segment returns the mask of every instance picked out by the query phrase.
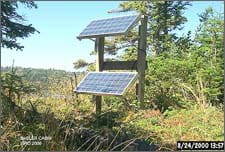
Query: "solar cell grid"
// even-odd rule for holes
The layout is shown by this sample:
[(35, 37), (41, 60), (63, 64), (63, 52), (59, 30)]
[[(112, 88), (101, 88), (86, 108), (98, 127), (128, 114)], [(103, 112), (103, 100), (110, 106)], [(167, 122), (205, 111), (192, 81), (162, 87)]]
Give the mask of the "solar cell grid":
[(107, 36), (117, 34), (125, 34), (133, 24), (137, 23), (139, 19), (139, 16), (137, 15), (134, 15), (130, 16), (126, 16), (113, 18), (97, 20), (93, 21), (82, 31), (78, 37), (79, 38), (88, 38), (102, 36)]
[(123, 95), (123, 94), (128, 86), (135, 80), (137, 73), (135, 72), (125, 72), (121, 73), (111, 72), (91, 72), (86, 75), (86, 76), (80, 83), (76, 89), (75, 92), (80, 93), (85, 93), (96, 94), (107, 95), (111, 94), (112, 95)]

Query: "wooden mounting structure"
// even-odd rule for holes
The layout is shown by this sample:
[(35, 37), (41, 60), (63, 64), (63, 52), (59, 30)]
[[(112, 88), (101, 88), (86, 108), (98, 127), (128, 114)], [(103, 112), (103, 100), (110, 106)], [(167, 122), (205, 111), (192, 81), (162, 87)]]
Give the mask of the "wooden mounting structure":
[[(138, 86), (137, 88), (138, 100), (141, 104), (142, 109), (144, 106), (144, 92), (145, 72), (146, 67), (147, 69), (146, 55), (147, 27), (147, 16), (143, 15), (140, 22), (139, 29), (138, 51), (137, 61), (116, 61), (104, 62), (104, 37), (97, 37), (95, 41), (95, 50), (97, 54), (96, 65), (96, 71), (100, 72), (104, 70), (137, 70), (138, 74)], [(96, 96), (96, 95), (92, 97), (95, 100), (96, 104), (96, 113), (98, 116), (101, 112), (101, 108), (102, 96)]]
[(139, 26), (139, 36), (138, 49), (138, 53), (137, 62), (138, 60), (137, 69), (139, 77), (138, 94), (138, 100), (141, 104), (141, 108), (145, 107), (144, 106), (144, 94), (145, 78), (146, 60), (146, 51), (147, 33), (147, 16), (144, 16), (141, 20), (141, 24)]
[[(96, 37), (95, 46), (95, 50), (97, 54), (95, 55), (97, 55), (96, 62), (96, 71), (99, 72), (103, 71), (104, 57), (104, 37), (98, 37), (97, 39)], [(96, 114), (100, 114), (101, 112), (101, 108), (102, 96), (94, 96), (96, 104)]]

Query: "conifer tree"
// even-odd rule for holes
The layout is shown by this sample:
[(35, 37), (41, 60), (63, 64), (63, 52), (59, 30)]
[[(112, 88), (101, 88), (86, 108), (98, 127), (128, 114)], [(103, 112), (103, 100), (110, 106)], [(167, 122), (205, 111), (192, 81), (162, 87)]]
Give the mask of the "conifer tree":
[[(175, 30), (182, 30), (182, 26), (187, 20), (187, 18), (183, 15), (185, 10), (190, 3), (189, 2), (175, 1), (129, 1), (121, 3), (119, 7), (123, 9), (119, 12), (130, 11), (136, 11), (141, 14), (147, 15), (148, 17), (148, 35), (147, 40), (149, 50), (154, 53), (159, 54), (162, 52), (169, 51), (169, 47), (170, 43), (175, 41), (177, 40), (177, 36), (175, 32)], [(127, 38), (123, 37), (123, 38), (119, 37), (115, 42), (120, 43), (120, 48), (121, 46), (128, 47), (124, 50), (130, 55), (129, 51), (133, 51), (135, 49), (134, 45), (130, 45), (133, 44), (137, 44), (133, 41), (137, 40), (136, 36), (138, 35), (133, 31), (131, 31)]]
[(1, 46), (5, 48), (20, 50), (21, 50), (25, 47), (18, 42), (18, 38), (22, 38), (23, 39), (38, 31), (30, 24), (28, 25), (24, 23), (25, 20), (23, 16), (19, 14), (18, 14), (17, 10), (19, 6), (19, 4), (23, 4), (24, 5), (28, 8), (37, 8), (37, 5), (32, 1), (10, 1), (4, 0), (0, 2), (1, 4)]

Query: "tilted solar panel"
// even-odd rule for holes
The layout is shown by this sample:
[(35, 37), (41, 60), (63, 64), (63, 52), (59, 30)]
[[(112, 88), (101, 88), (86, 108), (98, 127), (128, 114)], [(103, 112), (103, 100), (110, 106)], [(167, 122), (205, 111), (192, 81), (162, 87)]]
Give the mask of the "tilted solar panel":
[(137, 74), (136, 72), (89, 72), (83, 79), (80, 83), (75, 90), (76, 93), (85, 93), (99, 95), (116, 95), (120, 96), (124, 94), (127, 88), (136, 80)]
[(139, 18), (139, 15), (133, 15), (129, 16), (126, 16), (113, 18), (97, 20), (91, 22), (80, 34), (77, 38), (79, 39), (86, 38), (92, 38), (102, 36), (109, 36), (122, 34), (126, 34), (133, 25), (138, 22)]

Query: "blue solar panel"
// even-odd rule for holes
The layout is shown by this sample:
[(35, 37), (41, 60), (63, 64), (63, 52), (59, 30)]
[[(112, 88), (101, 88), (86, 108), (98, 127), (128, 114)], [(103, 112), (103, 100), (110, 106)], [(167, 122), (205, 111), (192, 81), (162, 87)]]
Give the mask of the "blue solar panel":
[(123, 95), (128, 87), (133, 83), (135, 79), (136, 80), (137, 73), (135, 72), (93, 72), (89, 72), (80, 83), (75, 90), (76, 93), (85, 93), (94, 94), (99, 95), (97, 94), (104, 95)]
[(137, 15), (133, 15), (129, 16), (126, 16), (113, 18), (107, 19), (97, 20), (93, 21), (82, 31), (78, 37), (79, 39), (84, 38), (91, 38), (101, 36), (108, 36), (112, 35), (125, 34), (134, 24), (138, 22), (139, 18), (139, 16)]

